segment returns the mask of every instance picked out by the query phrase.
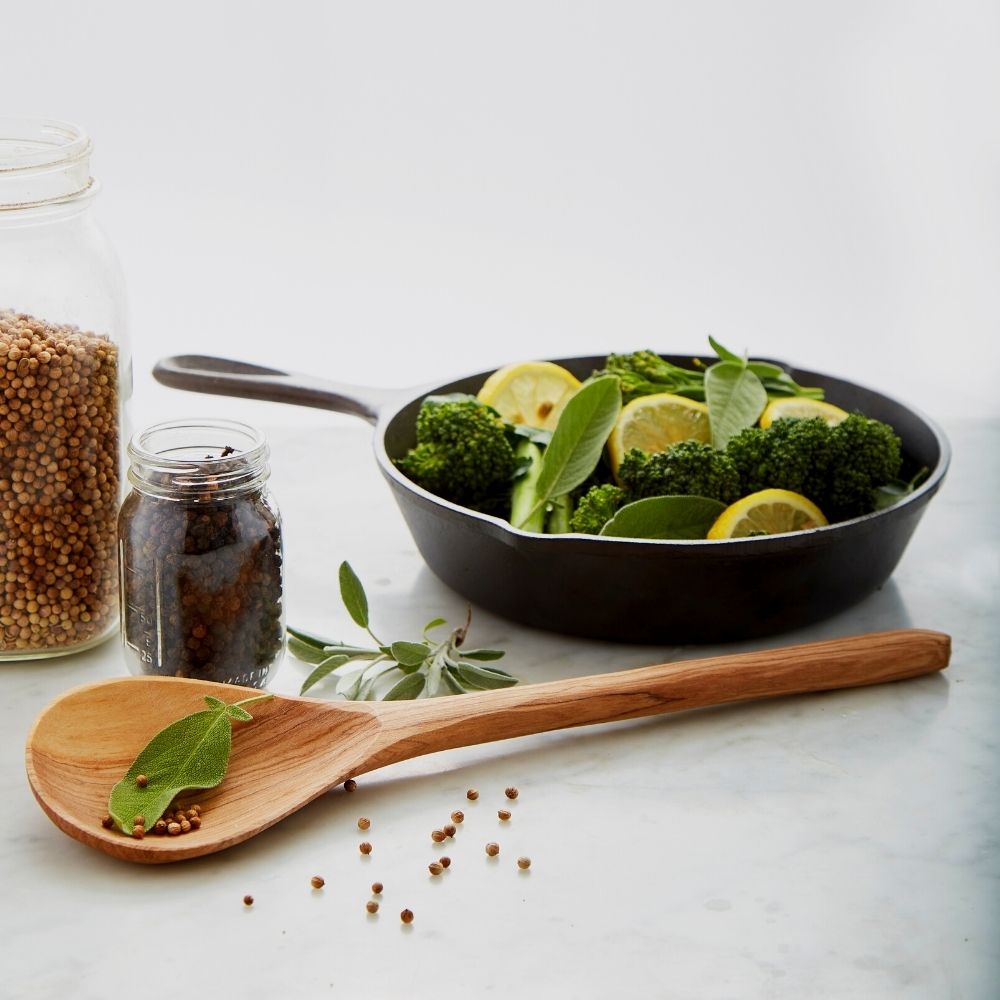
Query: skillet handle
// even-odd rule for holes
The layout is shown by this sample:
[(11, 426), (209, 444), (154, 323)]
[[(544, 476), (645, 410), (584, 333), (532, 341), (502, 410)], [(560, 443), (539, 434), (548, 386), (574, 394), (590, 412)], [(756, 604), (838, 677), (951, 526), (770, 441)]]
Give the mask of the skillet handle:
[(308, 406), (354, 415), (374, 424), (383, 408), (398, 399), (399, 391), (342, 384), (317, 378), (309, 375), (270, 368), (239, 361), (201, 355), (179, 355), (160, 359), (153, 368), (153, 376), (160, 383), (174, 388), (210, 394)]

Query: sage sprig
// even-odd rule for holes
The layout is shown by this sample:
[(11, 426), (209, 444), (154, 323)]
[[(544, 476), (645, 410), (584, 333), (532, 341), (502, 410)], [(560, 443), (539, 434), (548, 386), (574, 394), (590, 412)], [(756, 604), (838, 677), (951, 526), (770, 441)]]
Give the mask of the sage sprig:
[(288, 627), (288, 648), (292, 655), (315, 666), (300, 688), (301, 695), (330, 676), (336, 679), (335, 694), (349, 700), (404, 700), (501, 688), (516, 685), (517, 679), (499, 668), (484, 665), (503, 657), (504, 651), (489, 649), (462, 649), (471, 621), (471, 608), (463, 626), (453, 629), (442, 639), (433, 639), (430, 634), (448, 623), (442, 618), (436, 618), (425, 625), (418, 641), (401, 640), (385, 643), (372, 632), (367, 597), (361, 581), (346, 560), (340, 566), (338, 575), (341, 599), (353, 622), (366, 631), (375, 645), (371, 647), (347, 644)]
[(169, 725), (154, 736), (137, 757), (125, 775), (113, 788), (109, 798), (108, 811), (117, 827), (125, 833), (133, 833), (135, 817), (142, 816), (144, 829), (149, 830), (163, 814), (177, 795), (188, 790), (213, 788), (220, 784), (227, 771), (232, 746), (231, 721), (252, 722), (252, 716), (243, 706), (273, 697), (266, 693), (230, 704), (212, 696), (204, 696), (209, 708), (189, 715)]

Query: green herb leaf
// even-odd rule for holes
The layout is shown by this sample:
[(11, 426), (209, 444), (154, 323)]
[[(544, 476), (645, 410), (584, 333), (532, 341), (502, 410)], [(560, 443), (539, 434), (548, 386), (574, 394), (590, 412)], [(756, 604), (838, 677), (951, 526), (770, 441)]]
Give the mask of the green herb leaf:
[(443, 618), (435, 618), (426, 624), (422, 630), (425, 635), (430, 631), (441, 626), (446, 624), (446, 620)]
[(733, 362), (741, 365), (745, 363), (745, 359), (724, 347), (709, 334), (708, 340), (711, 347), (715, 352), (720, 360)]
[(531, 510), (542, 508), (556, 497), (569, 493), (584, 482), (598, 464), (606, 442), (621, 410), (621, 395), (618, 378), (609, 375), (596, 378), (584, 384), (571, 398), (564, 408), (550, 442), (542, 457), (541, 468), (535, 487), (535, 500)]
[(312, 687), (331, 673), (348, 662), (351, 658), (344, 654), (333, 654), (320, 661), (318, 665), (308, 676), (300, 688), (300, 695), (304, 694)]
[(425, 661), (431, 651), (429, 646), (425, 643), (402, 641), (392, 642), (390, 649), (390, 655), (403, 667), (417, 667)]
[(369, 612), (367, 598), (362, 584), (348, 562), (343, 561), (339, 569), (339, 582), (342, 601), (353, 621), (359, 626), (367, 630), (369, 623)]
[(483, 690), (490, 690), (508, 687), (517, 683), (516, 679), (507, 673), (496, 668), (479, 667), (470, 663), (457, 663), (454, 670), (465, 686)]
[(424, 689), (426, 679), (424, 675), (419, 673), (415, 673), (406, 676), (399, 681), (385, 694), (383, 700), (387, 701), (416, 699)]
[[(205, 699), (211, 708), (187, 716), (171, 724), (156, 734), (136, 758), (124, 777), (111, 791), (108, 810), (119, 829), (127, 833), (132, 833), (134, 817), (143, 815), (147, 831), (158, 820), (177, 795), (186, 790), (212, 788), (221, 783), (227, 771), (232, 742), (230, 718), (249, 722), (253, 717), (241, 706), (273, 696), (265, 694), (229, 705), (209, 695)], [(136, 780), (139, 775), (147, 777), (144, 786), (140, 787)]]
[(482, 661), (491, 661), (500, 659), (506, 654), (503, 650), (485, 649), (462, 650), (461, 655), (462, 659)]
[(623, 506), (602, 528), (600, 534), (604, 536), (627, 538), (666, 539), (704, 539), (710, 527), (726, 507), (720, 502), (709, 498), (694, 496), (657, 496), (638, 500)]
[(339, 641), (315, 635), (289, 626), (287, 629), (288, 635), (302, 644), (321, 649), (340, 645)]
[(713, 447), (722, 451), (730, 439), (745, 428), (754, 425), (767, 404), (767, 393), (759, 378), (749, 369), (744, 361), (725, 360), (712, 365), (705, 374), (705, 387)]

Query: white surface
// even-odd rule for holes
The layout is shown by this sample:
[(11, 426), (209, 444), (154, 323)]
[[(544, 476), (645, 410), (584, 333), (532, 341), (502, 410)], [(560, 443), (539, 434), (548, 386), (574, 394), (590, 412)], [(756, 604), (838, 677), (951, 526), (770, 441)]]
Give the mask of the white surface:
[[(1000, 234), (998, 207), (1000, 62), (995, 58), (1000, 8), (986, 0), (852, 4), (780, 2), (452, 3), (172, 3), (170, 13), (120, 0), (89, 6), (39, 1), (7, 5), (3, 16), (5, 108), (77, 121), (95, 137), (94, 171), (105, 187), (97, 210), (120, 252), (129, 283), (138, 378), (137, 425), (188, 413), (191, 403), (152, 383), (148, 370), (164, 352), (214, 353), (384, 386), (420, 385), (526, 357), (576, 355), (647, 346), (663, 351), (702, 352), (711, 333), (727, 345), (873, 385), (938, 417), (998, 412), (993, 382), (1000, 370)], [(279, 409), (269, 422), (307, 424), (310, 414)], [(205, 399), (201, 410), (225, 415), (227, 404)]]
[[(119, 864), (62, 836), (34, 804), (23, 775), (22, 741), (38, 710), (65, 688), (124, 671), (116, 645), (61, 661), (0, 666), (0, 787), (8, 810), (0, 835), (0, 995), (31, 1000), (196, 988), (224, 996), (450, 996), (756, 998), (993, 998), (1000, 980), (997, 785), (997, 460), (996, 404), (998, 292), (998, 7), (985, 2), (765, 3), (262, 4), (71, 5), (42, 0), (4, 7), (3, 110), (76, 120), (94, 136), (99, 215), (119, 250), (129, 283), (137, 377), (135, 425), (203, 412), (244, 419), (269, 429), (289, 551), (289, 610), (294, 623), (346, 633), (332, 581), (341, 558), (356, 565), (387, 634), (464, 607), (424, 569), (370, 457), (370, 431), (344, 416), (175, 393), (152, 382), (151, 365), (165, 353), (211, 352), (377, 386), (418, 385), (517, 359), (646, 347), (701, 352), (710, 332), (729, 345), (876, 386), (942, 420), (956, 447), (954, 468), (889, 586), (860, 607), (790, 640), (912, 624), (953, 632), (956, 654), (947, 678), (544, 737), (415, 761), (366, 780), (351, 800), (337, 792), (252, 843), (207, 860), (158, 870)], [(507, 664), (531, 681), (623, 668), (695, 652), (585, 643), (517, 628), (483, 613), (473, 623), (478, 642), (507, 648)], [(423, 867), (439, 853), (426, 837), (475, 784), (484, 793), (449, 852), (455, 865), (437, 885)], [(509, 832), (490, 818), (509, 782), (522, 789)], [(355, 818), (372, 816), (373, 859), (359, 860)], [(363, 914), (372, 879), (388, 887), (378, 920)], [(293, 692), (302, 670), (287, 662), (275, 686)], [(504, 844), (498, 864), (481, 855), (488, 838)], [(512, 868), (522, 849), (535, 860), (527, 877)], [(397, 926), (403, 905), (418, 915), (409, 934)], [(320, 895), (307, 882), (316, 871), (328, 880)]]
[[(954, 635), (953, 663), (944, 677), (540, 736), (420, 758), (363, 778), (351, 796), (339, 789), (249, 843), (201, 860), (152, 869), (113, 860), (62, 835), (35, 805), (24, 777), (21, 750), (31, 722), (48, 701), (73, 685), (125, 672), (117, 644), (59, 661), (0, 665), (0, 796), (7, 806), (0, 839), (0, 934), (4, 998), (104, 998), (121, 985), (192, 983), (205, 995), (256, 997), (606, 997), (990, 1000), (1000, 980), (996, 721), (1000, 690), (996, 667), (999, 539), (994, 517), (1000, 426), (958, 421), (947, 427), (957, 451), (954, 464), (890, 583), (860, 606), (814, 628), (755, 643), (761, 646), (910, 625), (941, 629)], [(465, 603), (424, 569), (372, 458), (366, 428), (316, 428), (305, 434), (273, 431), (275, 488), (286, 522), (289, 618), (301, 627), (359, 639), (336, 597), (336, 565), (347, 557), (367, 585), (377, 632), (400, 637), (435, 615), (461, 618)], [(473, 619), (473, 641), (508, 650), (503, 664), (527, 681), (562, 678), (719, 651), (590, 643), (528, 630), (478, 611)], [(428, 837), (458, 807), (467, 817), (454, 840), (439, 848)], [(273, 688), (293, 694), (307, 669), (288, 659)], [(495, 818), (510, 783), (521, 789), (509, 826)], [(372, 880), (386, 886), (378, 919), (364, 913)], [(433, 881), (425, 865), (445, 852), (454, 859), (446, 876)], [(417, 914), (409, 933), (398, 924), (403, 906)], [(483, 854), (488, 839), (502, 844), (496, 862)], [(521, 852), (534, 860), (528, 875), (514, 867)], [(367, 861), (356, 850), (363, 838), (376, 848)], [(316, 872), (327, 879), (321, 894), (308, 885)], [(361, 814), (373, 820), (364, 836), (354, 826)], [(344, 473), (315, 455), (337, 455)], [(469, 785), (482, 792), (477, 803), (465, 802)], [(240, 900), (249, 891), (257, 901), (248, 913)]]

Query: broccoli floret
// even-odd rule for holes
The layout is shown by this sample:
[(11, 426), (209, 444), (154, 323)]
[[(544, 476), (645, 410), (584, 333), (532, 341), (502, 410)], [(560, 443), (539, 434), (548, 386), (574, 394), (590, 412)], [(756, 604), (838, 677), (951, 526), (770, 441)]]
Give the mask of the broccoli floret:
[(624, 354), (611, 354), (607, 357), (602, 374), (613, 374), (618, 377), (624, 404), (640, 396), (669, 392), (697, 399), (704, 400), (704, 384), (702, 372), (682, 368), (668, 362), (650, 349)]
[(746, 495), (768, 488), (784, 489), (806, 496), (827, 513), (823, 503), (827, 490), (831, 428), (821, 417), (804, 419), (780, 418), (767, 428), (754, 427), (746, 428), (730, 439), (725, 452), (736, 468), (740, 482), (740, 495)]
[(717, 500), (729, 504), (740, 496), (740, 481), (736, 468), (727, 455), (701, 442), (690, 440), (678, 442), (663, 452), (648, 454), (638, 449), (632, 449), (623, 457), (618, 470), (618, 479), (633, 500), (662, 495), (695, 495)]
[(465, 505), (475, 505), (501, 489), (508, 488), (517, 464), (503, 421), (496, 411), (469, 396), (451, 397), (429, 397), (423, 401), (416, 419), (416, 446), (395, 463), (403, 472), (422, 487), (446, 499)]
[(901, 440), (890, 425), (854, 412), (830, 430), (826, 508), (819, 504), (828, 517), (840, 520), (872, 512), (877, 508), (877, 488), (897, 478), (902, 466)]
[(625, 490), (614, 484), (594, 485), (581, 497), (571, 518), (570, 527), (573, 532), (598, 535), (605, 524), (625, 502), (627, 495)]
[(741, 496), (769, 488), (785, 489), (804, 495), (815, 503), (832, 522), (872, 512), (877, 506), (877, 488), (898, 477), (902, 463), (900, 439), (888, 424), (854, 413), (832, 427), (821, 418), (781, 418), (767, 428), (746, 428), (730, 440), (725, 451), (739, 472)]

